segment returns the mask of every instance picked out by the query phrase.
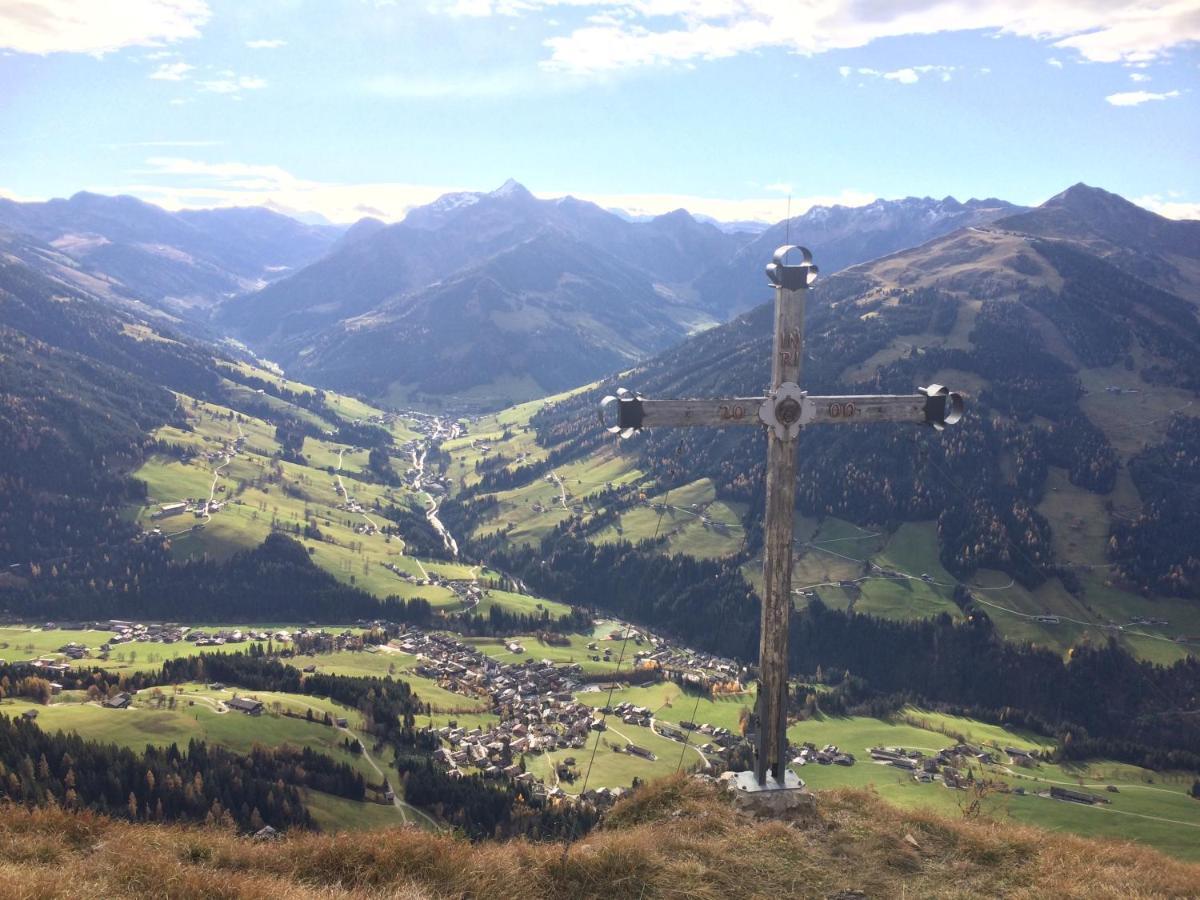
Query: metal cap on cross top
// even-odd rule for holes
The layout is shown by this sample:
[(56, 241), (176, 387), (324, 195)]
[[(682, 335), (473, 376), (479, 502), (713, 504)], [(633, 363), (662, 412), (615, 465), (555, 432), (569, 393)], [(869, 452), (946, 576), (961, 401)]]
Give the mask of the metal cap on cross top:
[(776, 289), (771, 385), (765, 396), (718, 399), (650, 400), (622, 388), (601, 402), (600, 422), (610, 432), (626, 439), (645, 427), (713, 426), (757, 426), (767, 434), (766, 507), (763, 535), (764, 583), (760, 637), (760, 678), (756, 716), (758, 723), (757, 755), (753, 782), (759, 790), (792, 790), (802, 784), (788, 768), (787, 712), (788, 708), (788, 623), (791, 611), (791, 577), (795, 499), (797, 435), (809, 425), (889, 422), (927, 425), (938, 432), (962, 420), (966, 406), (962, 395), (939, 384), (930, 384), (912, 395), (856, 395), (814, 396), (799, 388), (804, 357), (804, 310), (806, 293), (816, 279), (818, 270), (808, 249), (790, 244), (777, 249), (765, 272)]
[[(772, 262), (765, 267), (768, 278), (774, 286), (790, 290), (805, 289), (811, 286), (816, 280), (818, 268), (812, 261), (811, 252), (805, 247), (793, 245), (783, 245), (776, 250)], [(800, 254), (801, 262), (794, 264), (788, 264), (787, 259), (794, 251)]]

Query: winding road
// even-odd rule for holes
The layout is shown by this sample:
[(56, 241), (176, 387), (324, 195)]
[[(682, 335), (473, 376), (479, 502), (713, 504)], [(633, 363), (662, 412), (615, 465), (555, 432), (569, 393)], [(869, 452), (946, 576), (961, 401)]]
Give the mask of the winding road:
[[(422, 811), (410, 805), (403, 802), (393, 790), (393, 796), (392, 803), (399, 813), (403, 822), (407, 824), (413, 824), (410, 814), (424, 820), (434, 831), (441, 831), (440, 827), (432, 818)], [(371, 755), (361, 737), (347, 727), (337, 726), (339, 730), (358, 742), (364, 759), (376, 773), (382, 782), (388, 778)]]
[(564, 510), (568, 509), (565, 487), (563, 482), (556, 472), (552, 471), (549, 473), (558, 486), (560, 491), (560, 502)]
[[(444, 545), (454, 558), (458, 557), (459, 549), (456, 541), (437, 516), (439, 504), (432, 494), (422, 488), (422, 484), (427, 447), (422, 446), (419, 458), (415, 447), (411, 452), (412, 461), (417, 474), (413, 484), (414, 490), (425, 493), (428, 503), (426, 511), (426, 517), (429, 522), (442, 537)], [(435, 439), (441, 432), (440, 419), (435, 419), (434, 434)]]
[[(339, 485), (343, 501), (348, 503), (350, 499), (341, 474), (341, 470), (343, 465), (344, 448), (338, 450), (338, 464), (335, 472), (335, 476)], [(380, 529), (377, 523), (370, 518), (366, 513), (360, 510), (358, 514), (362, 516), (371, 527), (378, 533)]]

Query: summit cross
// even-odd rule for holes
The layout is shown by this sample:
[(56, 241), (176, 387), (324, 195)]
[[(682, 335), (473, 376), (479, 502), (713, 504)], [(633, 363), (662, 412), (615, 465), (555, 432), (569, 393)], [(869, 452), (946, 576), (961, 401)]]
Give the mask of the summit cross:
[(758, 735), (754, 779), (739, 778), (739, 785), (746, 789), (797, 788), (803, 784), (788, 768), (787, 749), (789, 619), (792, 608), (791, 580), (798, 434), (807, 425), (906, 422), (931, 426), (938, 431), (961, 420), (964, 406), (962, 396), (934, 383), (912, 395), (859, 395), (811, 396), (799, 387), (804, 353), (804, 318), (806, 294), (816, 279), (817, 269), (807, 248), (783, 245), (775, 253), (765, 272), (776, 289), (771, 387), (764, 397), (662, 400), (646, 399), (623, 389), (601, 401), (600, 418), (609, 431), (628, 438), (642, 428), (758, 426), (767, 434), (766, 503), (764, 530), (764, 594), (762, 602), (757, 706)]

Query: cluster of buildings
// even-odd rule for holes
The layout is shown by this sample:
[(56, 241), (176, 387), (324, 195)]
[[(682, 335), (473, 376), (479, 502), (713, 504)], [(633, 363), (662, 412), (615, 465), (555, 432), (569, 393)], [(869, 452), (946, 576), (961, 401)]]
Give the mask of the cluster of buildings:
[[(857, 760), (852, 753), (841, 751), (837, 745), (830, 744), (818, 749), (812, 742), (806, 742), (800, 746), (798, 754), (793, 760), (792, 765), (804, 766), (809, 764), (853, 766)], [(873, 758), (875, 751), (871, 750)]]
[(475, 768), (492, 777), (506, 776), (533, 782), (533, 775), (526, 778), (518, 759), (523, 755), (567, 749), (584, 749), (591, 731), (604, 728), (593, 708), (574, 700), (579, 686), (580, 667), (530, 659), (520, 663), (501, 663), (452, 637), (409, 629), (392, 645), (420, 659), (414, 673), (436, 681), (440, 686), (465, 696), (488, 700), (500, 721), (488, 728), (443, 727), (438, 733), (447, 744), (435, 756), (453, 771)]
[[(943, 749), (932, 755), (914, 749), (874, 747), (869, 750), (872, 759), (878, 763), (895, 767), (912, 773), (913, 779), (921, 783), (939, 781), (946, 787), (952, 789), (962, 789), (972, 780), (969, 775), (965, 776), (963, 772), (973, 765), (990, 765), (998, 763), (997, 752), (974, 748), (961, 742), (952, 747)], [(1013, 747), (1005, 747), (1004, 751), (1008, 756), (1011, 764), (1031, 767), (1037, 764), (1037, 756), (1035, 752)], [(1024, 789), (1016, 788), (1013, 793), (1024, 793)]]

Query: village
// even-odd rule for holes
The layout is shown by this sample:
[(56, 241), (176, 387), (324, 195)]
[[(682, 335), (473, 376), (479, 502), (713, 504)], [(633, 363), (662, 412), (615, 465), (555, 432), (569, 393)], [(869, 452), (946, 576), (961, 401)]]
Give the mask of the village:
[[(45, 622), (41, 632), (72, 632), (56, 652), (24, 662), (49, 680), (51, 695), (62, 692), (58, 679), (84, 660), (104, 661), (124, 646), (191, 644), (198, 648), (237, 647), (251, 642), (268, 645), (282, 659), (305, 655), (304, 673), (313, 674), (322, 666), (310, 656), (350, 652), (406, 654), (411, 672), (471, 701), (484, 701), (495, 721), (459, 721), (449, 712), (434, 730), (441, 742), (432, 757), (452, 779), (476, 775), (525, 785), (530, 803), (573, 803), (582, 798), (603, 808), (627, 791), (611, 781), (573, 792), (595, 750), (655, 763), (660, 753), (619, 732), (636, 727), (692, 748), (700, 757), (699, 771), (714, 774), (724, 768), (744, 740), (741, 735), (704, 721), (661, 721), (653, 709), (625, 700), (614, 703), (581, 702), (586, 695), (669, 681), (701, 696), (741, 690), (752, 673), (734, 661), (674, 645), (659, 635), (614, 620), (596, 631), (605, 637), (587, 642), (585, 659), (567, 662), (538, 659), (536, 649), (525, 649), (533, 636), (502, 641), (503, 653), (524, 658), (507, 662), (454, 635), (381, 620), (356, 622), (353, 628), (327, 629), (310, 625), (289, 628), (209, 627), (112, 619), (99, 622)], [(874, 745), (865, 751), (874, 764), (898, 770), (920, 785), (941, 785), (948, 790), (1028, 796), (1035, 790), (1004, 780), (1005, 775), (1040, 782), (1036, 796), (1073, 805), (1100, 806), (1112, 803), (1108, 797), (1061, 783), (1046, 783), (1033, 772), (1044, 764), (1037, 750), (1008, 745), (974, 746), (960, 739), (940, 751)], [(856, 754), (834, 744), (805, 742), (788, 746), (789, 765), (799, 771), (808, 766), (856, 766)], [(233, 690), (232, 697), (216, 698), (218, 708), (257, 717), (265, 712), (264, 701), (220, 684), (209, 684), (209, 691)], [(585, 664), (614, 662), (612, 645), (628, 638), (630, 669), (619, 680)], [(135, 704), (133, 694), (116, 690), (97, 702), (107, 710), (124, 710)], [(535, 637), (552, 647), (562, 637), (549, 633)], [(96, 631), (97, 641), (84, 643), (80, 632)], [(550, 762), (533, 765), (533, 760), (548, 754)], [(345, 727), (345, 717), (325, 723)], [(1116, 785), (1108, 784), (1107, 793), (1119, 793)], [(31, 721), (38, 710), (23, 713)], [(1020, 776), (1013, 767), (1031, 771)]]
[[(577, 693), (600, 690), (608, 684), (587, 683), (580, 663), (558, 664), (530, 657), (521, 662), (502, 663), (452, 636), (409, 627), (389, 645), (420, 660), (413, 673), (437, 682), (439, 686), (469, 698), (486, 699), (500, 720), (490, 727), (463, 728), (453, 721), (437, 730), (445, 744), (434, 755), (453, 777), (463, 777), (470, 770), (480, 770), (485, 777), (506, 777), (533, 787), (533, 796), (554, 799), (569, 796), (559, 785), (548, 787), (525, 770), (523, 756), (562, 750), (585, 750), (592, 732), (606, 732), (608, 715), (624, 723), (648, 728), (660, 736), (695, 745), (702, 755), (720, 758), (741, 739), (724, 728), (688, 722), (683, 728), (656, 721), (651, 710), (628, 703), (598, 708), (577, 701)], [(668, 674), (702, 692), (724, 683), (742, 671), (733, 661), (671, 647), (662, 638), (637, 632), (636, 641), (651, 648), (635, 652), (635, 663), (660, 678)], [(611, 750), (653, 761), (654, 752), (629, 740), (608, 741)], [(569, 756), (556, 763), (555, 780), (573, 781), (577, 771), (575, 757)], [(602, 803), (612, 793), (604, 788), (587, 793), (588, 798)], [(524, 647), (512, 640), (504, 646), (509, 653), (524, 653)], [(595, 641), (589, 647), (594, 661), (602, 659)], [(703, 744), (691, 737), (688, 730), (702, 736)]]

